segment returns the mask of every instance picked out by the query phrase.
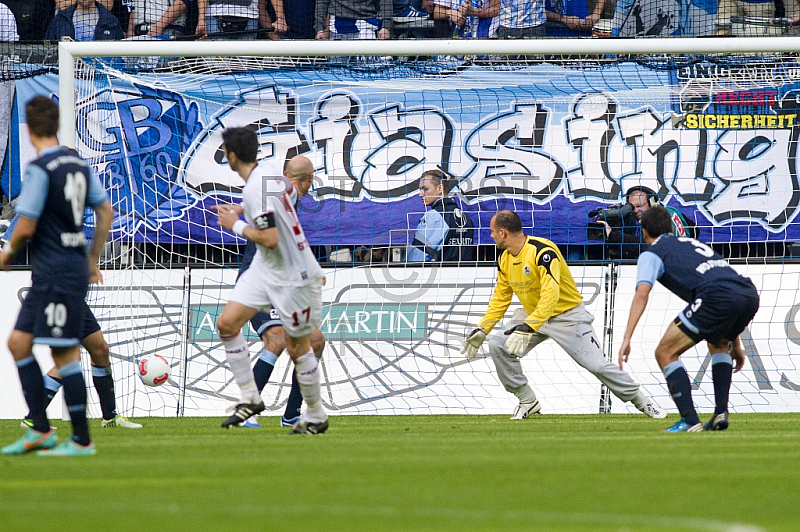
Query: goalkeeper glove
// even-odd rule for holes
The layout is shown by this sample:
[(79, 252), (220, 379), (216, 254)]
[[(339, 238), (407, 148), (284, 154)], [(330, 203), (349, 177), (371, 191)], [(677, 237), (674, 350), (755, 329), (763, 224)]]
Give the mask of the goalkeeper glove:
[(486, 332), (480, 328), (475, 328), (466, 339), (460, 351), (469, 360), (474, 360), (481, 345), (486, 339)]
[(506, 335), (510, 335), (505, 344), (506, 348), (511, 354), (518, 355), (522, 354), (530, 341), (534, 332), (532, 328), (526, 324), (523, 323), (512, 328), (505, 332)]

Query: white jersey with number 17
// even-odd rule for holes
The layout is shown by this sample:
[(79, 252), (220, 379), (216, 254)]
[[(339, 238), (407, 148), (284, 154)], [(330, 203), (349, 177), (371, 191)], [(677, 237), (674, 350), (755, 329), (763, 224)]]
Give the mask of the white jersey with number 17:
[(278, 228), (279, 240), (278, 245), (273, 249), (257, 244), (257, 251), (251, 267), (256, 266), (266, 282), (273, 284), (287, 284), (298, 285), (305, 284), (312, 279), (322, 279), (323, 272), (310, 249), (294, 208), (294, 204), (297, 199), (297, 192), (286, 179), (281, 178), (276, 166), (261, 162), (252, 172), (243, 190), (243, 203), (245, 219), (250, 226), (259, 229), (274, 227)]

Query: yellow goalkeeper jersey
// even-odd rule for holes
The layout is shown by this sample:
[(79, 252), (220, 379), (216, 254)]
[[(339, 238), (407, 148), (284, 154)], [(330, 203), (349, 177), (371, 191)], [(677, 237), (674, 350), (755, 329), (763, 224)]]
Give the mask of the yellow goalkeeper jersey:
[(507, 250), (502, 253), (498, 260), (498, 272), (496, 286), (487, 310), (479, 325), (488, 333), (503, 317), (511, 302), (514, 293), (528, 314), (524, 322), (536, 332), (551, 317), (576, 307), (582, 302), (582, 297), (563, 257), (557, 246), (547, 239), (536, 237), (528, 237), (519, 254), (514, 256)]

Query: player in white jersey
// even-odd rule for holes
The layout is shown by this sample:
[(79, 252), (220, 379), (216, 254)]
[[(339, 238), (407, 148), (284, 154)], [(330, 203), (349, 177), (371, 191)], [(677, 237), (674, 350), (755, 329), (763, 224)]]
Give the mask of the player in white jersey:
[[(292, 433), (318, 434), (328, 429), (328, 419), (321, 402), (318, 363), (308, 336), (319, 327), (321, 319), (321, 292), (323, 272), (310, 249), (294, 209), (296, 190), (274, 165), (257, 162), (258, 142), (254, 132), (246, 128), (229, 128), (223, 131), (223, 150), (231, 168), (245, 180), (242, 205), (217, 205), (218, 224), (255, 243), (258, 250), (250, 267), (237, 281), (229, 301), (217, 321), (217, 328), (226, 351), (229, 366), (242, 392), (242, 401), (234, 407), (234, 413), (222, 422), (223, 429), (240, 424), (249, 417), (262, 411), (265, 407), (257, 388), (250, 365), (248, 345), (240, 329), (259, 311), (276, 310), (286, 333), (285, 340), (307, 408), (292, 428)], [(243, 213), (246, 221), (239, 219)]]

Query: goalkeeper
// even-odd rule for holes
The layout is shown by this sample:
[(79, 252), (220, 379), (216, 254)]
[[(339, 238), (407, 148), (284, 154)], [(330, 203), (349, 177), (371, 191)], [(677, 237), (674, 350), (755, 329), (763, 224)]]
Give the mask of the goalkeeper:
[(487, 336), (503, 317), (511, 303), (512, 295), (516, 294), (523, 307), (514, 313), (513, 325), (504, 334), (496, 333), (488, 336), (488, 351), (494, 362), (500, 380), (507, 391), (517, 396), (519, 403), (510, 419), (524, 419), (541, 411), (541, 406), (522, 370), (520, 358), (546, 339), (552, 338), (581, 366), (593, 374), (621, 400), (632, 403), (641, 411), (652, 418), (663, 418), (667, 416), (653, 400), (646, 396), (629, 375), (604, 357), (591, 324), (593, 317), (584, 307), (581, 295), (562, 255), (553, 242), (543, 238), (525, 236), (520, 218), (512, 211), (501, 211), (492, 218), (490, 224), (491, 236), (502, 253), (498, 260), (497, 284), (487, 310), (477, 327), (470, 333), (461, 350), (469, 360), (474, 359)]

